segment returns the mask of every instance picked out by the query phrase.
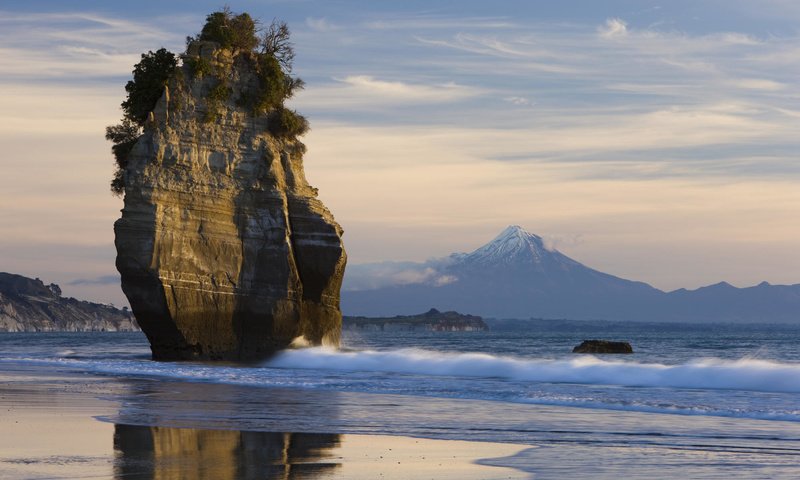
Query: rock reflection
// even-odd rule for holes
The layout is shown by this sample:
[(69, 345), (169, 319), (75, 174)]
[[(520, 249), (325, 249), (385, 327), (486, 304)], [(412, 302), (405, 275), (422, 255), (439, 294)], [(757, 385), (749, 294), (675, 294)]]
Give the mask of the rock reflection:
[(333, 451), (341, 446), (340, 434), (281, 433), (138, 426), (117, 424), (115, 428), (114, 447), (116, 454), (114, 471), (116, 479), (186, 480), (191, 479), (298, 479), (322, 478), (334, 474), (342, 465), (334, 461)]

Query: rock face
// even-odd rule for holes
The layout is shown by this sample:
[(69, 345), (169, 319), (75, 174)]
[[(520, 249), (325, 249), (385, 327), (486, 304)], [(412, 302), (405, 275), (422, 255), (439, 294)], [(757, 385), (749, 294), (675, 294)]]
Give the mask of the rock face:
[(573, 348), (573, 353), (604, 354), (630, 354), (634, 353), (631, 345), (627, 342), (618, 342), (602, 340), (585, 340), (579, 345)]
[[(258, 79), (248, 55), (237, 55), (210, 42), (194, 42), (148, 119), (145, 131), (129, 155), (125, 176), (125, 198), (122, 216), (115, 224), (116, 266), (122, 276), (122, 288), (144, 333), (149, 337), (154, 359), (258, 359), (286, 346), (299, 336), (312, 344), (338, 344), (341, 327), (339, 292), (347, 258), (341, 240), (342, 230), (305, 180), (302, 159), (305, 148), (299, 141), (276, 138), (270, 133), (268, 116), (255, 116), (239, 104), (258, 86)], [(225, 78), (229, 91), (228, 98), (212, 100), (210, 93), (220, 84), (219, 76), (194, 74), (188, 65), (200, 59)]]
[(0, 332), (35, 332), (58, 331), (83, 332), (90, 331), (138, 331), (139, 329), (131, 313), (108, 305), (98, 304), (61, 296), (61, 289), (55, 284), (45, 285), (41, 280), (8, 273), (0, 273)]

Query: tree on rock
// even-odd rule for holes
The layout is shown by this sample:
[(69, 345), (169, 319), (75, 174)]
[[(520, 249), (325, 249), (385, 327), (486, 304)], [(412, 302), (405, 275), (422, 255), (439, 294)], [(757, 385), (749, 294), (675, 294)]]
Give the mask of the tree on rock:
[(118, 125), (107, 126), (105, 138), (113, 143), (112, 150), (115, 159), (116, 169), (111, 184), (111, 189), (114, 194), (121, 195), (124, 191), (124, 173), (130, 152), (141, 134), (141, 130), (148, 116), (162, 95), (167, 82), (177, 66), (177, 56), (166, 49), (162, 48), (155, 52), (151, 51), (141, 55), (141, 61), (134, 66), (133, 79), (126, 84), (127, 99), (121, 104), (123, 112), (123, 119)]
[[(291, 75), (294, 57), (289, 28), (285, 22), (274, 20), (259, 37), (258, 23), (247, 13), (236, 14), (227, 8), (207, 15), (205, 24), (198, 35), (187, 37), (187, 71), (196, 78), (209, 75), (217, 78), (218, 84), (209, 91), (207, 102), (210, 107), (202, 118), (204, 122), (216, 121), (218, 110), (230, 92), (225, 74), (214, 71), (210, 62), (202, 57), (188, 57), (189, 47), (195, 42), (213, 42), (223, 49), (230, 50), (236, 58), (243, 57), (256, 66), (260, 87), (251, 95), (237, 100), (237, 105), (256, 116), (267, 115), (269, 119), (269, 131), (281, 140), (294, 140), (309, 130), (307, 119), (295, 111), (284, 107), (284, 102), (304, 87), (304, 81)], [(122, 103), (123, 117), (120, 123), (106, 128), (106, 139), (113, 142), (112, 151), (117, 167), (111, 183), (112, 193), (122, 195), (125, 189), (125, 171), (130, 153), (141, 135), (149, 115), (163, 94), (165, 87), (178, 67), (178, 56), (162, 48), (142, 54), (141, 61), (134, 66), (133, 77), (126, 85), (127, 99)]]

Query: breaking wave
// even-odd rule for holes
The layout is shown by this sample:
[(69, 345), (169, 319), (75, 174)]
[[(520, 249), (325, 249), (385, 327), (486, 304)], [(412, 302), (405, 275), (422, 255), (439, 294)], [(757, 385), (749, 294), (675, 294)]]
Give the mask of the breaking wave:
[(692, 360), (681, 364), (642, 363), (626, 359), (607, 359), (586, 355), (550, 359), (496, 355), (485, 353), (462, 353), (415, 349), (339, 351), (325, 346), (285, 351), (259, 365), (212, 364), (199, 362), (155, 362), (142, 358), (93, 358), (63, 349), (54, 356), (35, 357), (0, 354), (0, 362), (65, 368), (74, 371), (135, 378), (157, 378), (181, 381), (274, 388), (305, 388), (338, 391), (504, 401), (517, 403), (671, 414), (711, 416), (800, 422), (800, 415), (795, 394), (800, 393), (800, 363), (777, 362), (750, 358), (727, 360), (709, 358)]
[(712, 359), (699, 359), (676, 365), (609, 360), (588, 356), (557, 360), (517, 358), (478, 353), (445, 353), (415, 349), (407, 349), (388, 351), (340, 351), (323, 347), (283, 352), (263, 366), (278, 368), (379, 372), (438, 376), (499, 378), (517, 381), (559, 383), (614, 385), (636, 387), (658, 387), (793, 393), (800, 393), (800, 364), (780, 363), (755, 359), (726, 360)]

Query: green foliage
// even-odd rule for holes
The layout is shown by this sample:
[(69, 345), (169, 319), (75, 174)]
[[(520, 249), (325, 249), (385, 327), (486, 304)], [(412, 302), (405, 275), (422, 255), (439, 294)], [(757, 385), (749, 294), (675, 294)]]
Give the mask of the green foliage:
[(215, 121), (219, 116), (219, 112), (225, 102), (231, 95), (232, 91), (225, 80), (221, 79), (208, 93), (206, 99), (206, 103), (207, 109), (203, 118), (204, 122), (209, 123)]
[(260, 82), (259, 90), (256, 95), (253, 107), (256, 114), (263, 114), (276, 107), (282, 105), (283, 101), (287, 98), (286, 83), (286, 77), (280, 66), (279, 62), (274, 57), (267, 55), (262, 55), (258, 57), (257, 70)]
[(281, 107), (284, 101), (292, 97), (296, 91), (304, 88), (304, 82), (300, 79), (287, 75), (281, 67), (280, 63), (274, 56), (262, 54), (258, 59), (257, 70), (260, 82), (260, 87), (253, 105), (254, 112), (257, 114), (263, 114), (275, 108)]
[(189, 68), (193, 77), (202, 78), (213, 73), (213, 68), (211, 64), (207, 59), (200, 57), (196, 57), (194, 58), (188, 58), (185, 62)]
[(163, 93), (170, 76), (175, 72), (177, 64), (177, 57), (166, 49), (162, 48), (155, 52), (151, 51), (141, 55), (141, 61), (134, 66), (133, 79), (126, 84), (127, 99), (121, 104), (123, 112), (123, 118), (120, 124), (106, 127), (106, 140), (113, 142), (112, 153), (115, 159), (116, 169), (111, 184), (111, 189), (114, 194), (121, 195), (124, 191), (124, 170), (127, 165), (127, 158), (141, 133), (141, 128)]
[(106, 127), (105, 138), (114, 143), (112, 150), (117, 168), (111, 183), (111, 189), (113, 193), (119, 195), (124, 192), (124, 170), (127, 165), (130, 152), (136, 143), (141, 132), (140, 127), (129, 119), (125, 117), (120, 124)]
[[(286, 23), (275, 20), (266, 28), (260, 39), (257, 33), (257, 22), (247, 13), (235, 14), (227, 7), (222, 10), (209, 14), (199, 35), (187, 37), (187, 50), (191, 43), (199, 40), (216, 42), (223, 48), (234, 50), (237, 59), (251, 62), (257, 72), (259, 83), (256, 91), (242, 91), (236, 101), (237, 107), (250, 109), (254, 115), (269, 115), (269, 131), (279, 139), (294, 140), (309, 130), (308, 121), (295, 111), (284, 107), (284, 102), (305, 86), (303, 81), (290, 75), (295, 54), (290, 38), (290, 32)], [(172, 53), (162, 48), (142, 54), (141, 61), (134, 66), (133, 79), (126, 84), (127, 99), (122, 103), (123, 118), (120, 124), (107, 127), (106, 138), (113, 143), (112, 150), (117, 168), (111, 183), (111, 189), (116, 195), (124, 192), (124, 172), (131, 151), (139, 137), (149, 115), (163, 94), (164, 88), (172, 75), (182, 73), (176, 69), (179, 59)], [(233, 91), (223, 77), (207, 94), (206, 101), (207, 108), (202, 120), (209, 123), (217, 120), (226, 101), (230, 98)], [(194, 79), (222, 75), (207, 58), (190, 57), (184, 61)], [(305, 147), (299, 142), (294, 142), (296, 148)], [(179, 106), (176, 98), (171, 99), (175, 107)]]
[(209, 91), (207, 99), (213, 102), (223, 102), (227, 100), (231, 94), (231, 90), (226, 81), (222, 79)]
[(207, 16), (206, 22), (199, 36), (200, 40), (213, 41), (219, 43), (221, 47), (226, 48), (239, 49), (245, 51), (252, 51), (258, 46), (259, 42), (256, 32), (256, 23), (249, 14), (243, 13), (236, 15), (227, 7), (220, 11), (214, 12)]
[(310, 129), (309, 124), (306, 118), (295, 111), (281, 106), (273, 111), (270, 115), (269, 120), (269, 125), (270, 133), (279, 138), (286, 139), (293, 139), (306, 133)]
[(124, 117), (142, 125), (163, 93), (165, 85), (177, 66), (177, 57), (166, 49), (162, 48), (154, 52), (150, 51), (141, 55), (141, 61), (134, 66), (133, 79), (126, 84), (125, 89), (128, 95), (122, 106)]

